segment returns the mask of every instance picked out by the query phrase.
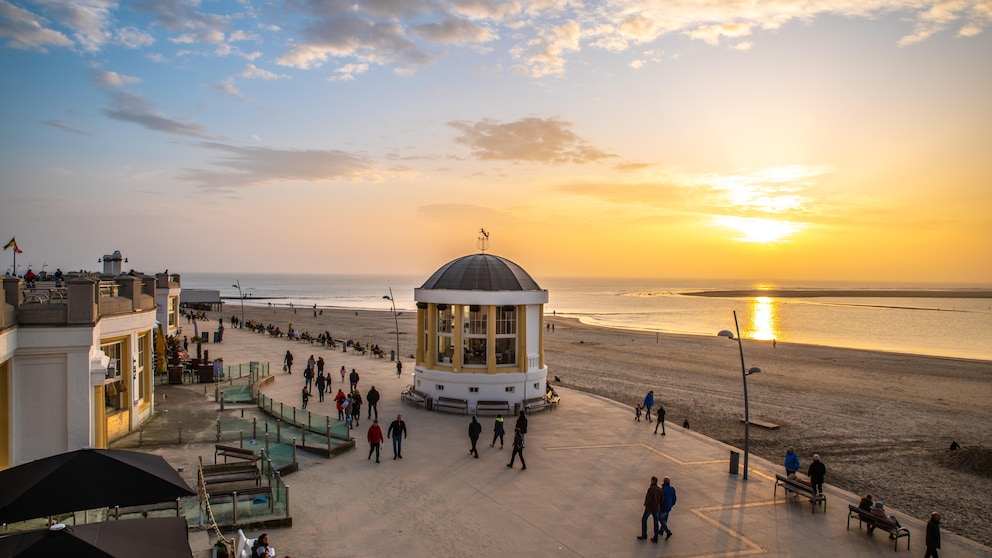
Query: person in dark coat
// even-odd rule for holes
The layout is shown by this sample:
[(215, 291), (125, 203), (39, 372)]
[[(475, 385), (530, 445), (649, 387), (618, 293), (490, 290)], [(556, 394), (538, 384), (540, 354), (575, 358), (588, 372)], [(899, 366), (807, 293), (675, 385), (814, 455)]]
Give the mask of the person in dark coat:
[(499, 449), (503, 449), (504, 441), (504, 436), (505, 432), (504, 427), (504, 420), (501, 414), (498, 414), (495, 420), (494, 428), (493, 430), (494, 434), (492, 442), (489, 447), (494, 447), (496, 440), (499, 439), (501, 445)]
[(644, 505), (644, 510), (641, 520), (641, 535), (637, 537), (640, 540), (647, 540), (647, 521), (649, 517), (652, 518), (653, 532), (652, 542), (658, 543), (659, 529), (659, 515), (663, 498), (663, 494), (662, 490), (658, 485), (658, 478), (652, 475), (649, 487), (645, 496)]
[(325, 390), (327, 386), (327, 378), (322, 371), (319, 372), (315, 381), (320, 403), (324, 401), (324, 396)]
[(482, 431), (482, 427), (475, 417), (473, 416), (468, 429), (468, 433), (471, 443), (470, 453), (476, 458), (480, 457), (477, 450), (477, 443)]
[(663, 405), (659, 404), (657, 412), (657, 422), (655, 427), (654, 434), (658, 434), (659, 425), (662, 431), (661, 434), (666, 436), (665, 427), (665, 416), (666, 412)]
[(813, 460), (808, 469), (807, 474), (809, 476), (811, 485), (815, 494), (823, 494), (823, 486), (826, 472), (826, 468), (818, 454), (813, 454)]
[(522, 470), (526, 469), (523, 452), (524, 446), (524, 438), (523, 434), (519, 428), (515, 428), (513, 446), (511, 457), (511, 461), (506, 466), (511, 469), (516, 458), (519, 455), (522, 467)]
[(515, 425), (515, 429), (519, 429), (521, 436), (526, 436), (527, 432), (528, 420), (523, 410), (521, 410)]
[(352, 416), (352, 420), (355, 427), (359, 426), (360, 412), (362, 403), (362, 399), (357, 389), (350, 396), (351, 403), (350, 410)]
[(359, 382), (359, 375), (355, 369), (352, 370), (349, 376), (350, 386), (350, 391), (354, 391), (357, 390), (357, 386)]
[(402, 439), (406, 438), (407, 434), (406, 426), (401, 415), (397, 415), (397, 418), (389, 425), (387, 432), (387, 436), (391, 437), (394, 451), (394, 460), (398, 458), (402, 459), (401, 448), (402, 450)]
[(926, 537), (925, 541), (926, 551), (924, 558), (939, 558), (938, 551), (940, 547), (940, 525), (941, 517), (938, 512), (932, 512), (926, 527)]
[(366, 398), (366, 402), (368, 405), (368, 414), (367, 418), (371, 419), (374, 410), (375, 418), (377, 421), (378, 415), (377, 404), (380, 398), (380, 395), (373, 384), (367, 394)]
[(292, 373), (292, 367), (294, 358), (291, 352), (288, 349), (284, 358), (284, 364), (286, 368), (287, 373), (290, 374)]
[(308, 404), (310, 396), (310, 391), (305, 385), (302, 389), (302, 409), (307, 409)]
[(367, 438), (370, 445), (369, 455), (367, 460), (371, 460), (372, 454), (375, 453), (376, 459), (375, 463), (380, 463), (380, 450), (383, 439), (383, 434), (376, 418), (367, 432)]

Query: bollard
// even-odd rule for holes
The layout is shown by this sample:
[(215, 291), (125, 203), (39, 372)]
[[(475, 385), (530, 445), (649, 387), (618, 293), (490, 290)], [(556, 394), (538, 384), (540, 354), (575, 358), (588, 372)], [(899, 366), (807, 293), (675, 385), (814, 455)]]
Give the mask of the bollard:
[(265, 450), (267, 454), (269, 451), (269, 435), (266, 431), (265, 438)]
[(223, 397), (221, 397), (220, 400), (220, 410), (223, 411), (225, 410), (225, 401)]
[(277, 443), (281, 443), (281, 420), (277, 419), (276, 423), (277, 435)]
[[(303, 447), (306, 447), (306, 433), (307, 429), (302, 427), (301, 431), (302, 439), (302, 443)], [(295, 438), (294, 440), (294, 446), (295, 444)]]
[(182, 444), (182, 421), (180, 420), (178, 424), (178, 442)]
[(258, 418), (254, 417), (252, 419), (253, 433), (252, 437), (253, 439), (257, 439), (257, 419)]
[(239, 447), (243, 449), (244, 447), (244, 432), (243, 430), (239, 430)]
[(730, 463), (729, 474), (737, 475), (739, 471), (739, 467), (740, 453), (735, 451), (731, 450), (730, 455)]
[(286, 513), (286, 517), (291, 517), (290, 514), (289, 486), (285, 486), (285, 499)]
[(216, 441), (219, 442), (221, 441), (221, 426), (219, 418), (216, 422), (216, 433), (217, 431), (216, 437)]
[(240, 412), (240, 418), (244, 419), (244, 409), (242, 408)]

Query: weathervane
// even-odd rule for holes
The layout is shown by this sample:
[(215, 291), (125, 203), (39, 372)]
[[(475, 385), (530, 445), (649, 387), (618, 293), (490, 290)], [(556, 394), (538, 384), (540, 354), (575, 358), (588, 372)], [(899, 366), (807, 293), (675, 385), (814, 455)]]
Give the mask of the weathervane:
[(489, 233), (483, 229), (480, 229), (481, 236), (477, 238), (477, 246), (484, 255), (489, 246)]

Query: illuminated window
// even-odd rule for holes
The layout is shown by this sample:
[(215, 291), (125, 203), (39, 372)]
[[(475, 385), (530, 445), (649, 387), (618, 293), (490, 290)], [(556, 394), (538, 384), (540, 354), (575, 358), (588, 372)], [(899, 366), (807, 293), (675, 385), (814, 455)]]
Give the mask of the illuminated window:
[(463, 365), (469, 367), (483, 367), (487, 364), (488, 320), (488, 308), (476, 305), (462, 307), (463, 335)]
[(517, 311), (515, 306), (501, 306), (496, 309), (496, 331), (495, 340), (496, 358), (497, 366), (514, 366), (518, 363), (516, 357), (517, 351)]

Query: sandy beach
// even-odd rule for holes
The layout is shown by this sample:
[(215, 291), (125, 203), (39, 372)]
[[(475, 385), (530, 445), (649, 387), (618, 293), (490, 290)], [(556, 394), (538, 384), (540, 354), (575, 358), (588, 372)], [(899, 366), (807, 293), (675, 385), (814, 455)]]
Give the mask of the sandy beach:
[[(938, 509), (955, 532), (986, 545), (992, 545), (992, 528), (986, 520), (988, 503), (992, 497), (992, 464), (987, 457), (992, 444), (992, 362), (920, 356), (744, 340), (746, 366), (760, 366), (762, 373), (748, 377), (751, 420), (777, 425), (773, 430), (751, 424), (750, 451), (778, 463), (789, 445), (795, 446), (804, 470), (817, 452), (828, 468), (827, 482), (856, 493), (868, 493), (921, 519)], [(550, 378), (560, 377), (562, 386), (594, 393), (632, 405), (651, 388), (666, 409), (670, 428), (687, 418), (693, 430), (737, 447), (743, 447), (743, 399), (738, 344), (725, 338), (643, 333), (581, 325), (577, 320), (547, 316), (555, 331), (545, 330), (545, 349)], [(380, 344), (387, 352), (395, 348), (396, 338), (392, 312), (334, 309), (297, 308), (245, 306), (245, 318), (287, 329), (288, 324), (314, 335), (327, 330), (336, 338)], [(416, 315), (406, 311), (399, 316), (400, 352), (405, 362), (414, 350)], [(224, 313), (225, 320), (242, 312), (238, 305), (229, 303)], [(953, 439), (963, 448), (953, 455), (946, 450)], [(210, 313), (214, 321), (206, 329), (216, 328), (216, 313)], [(185, 334), (193, 329), (183, 322)], [(296, 355), (301, 363), (307, 355)]]

